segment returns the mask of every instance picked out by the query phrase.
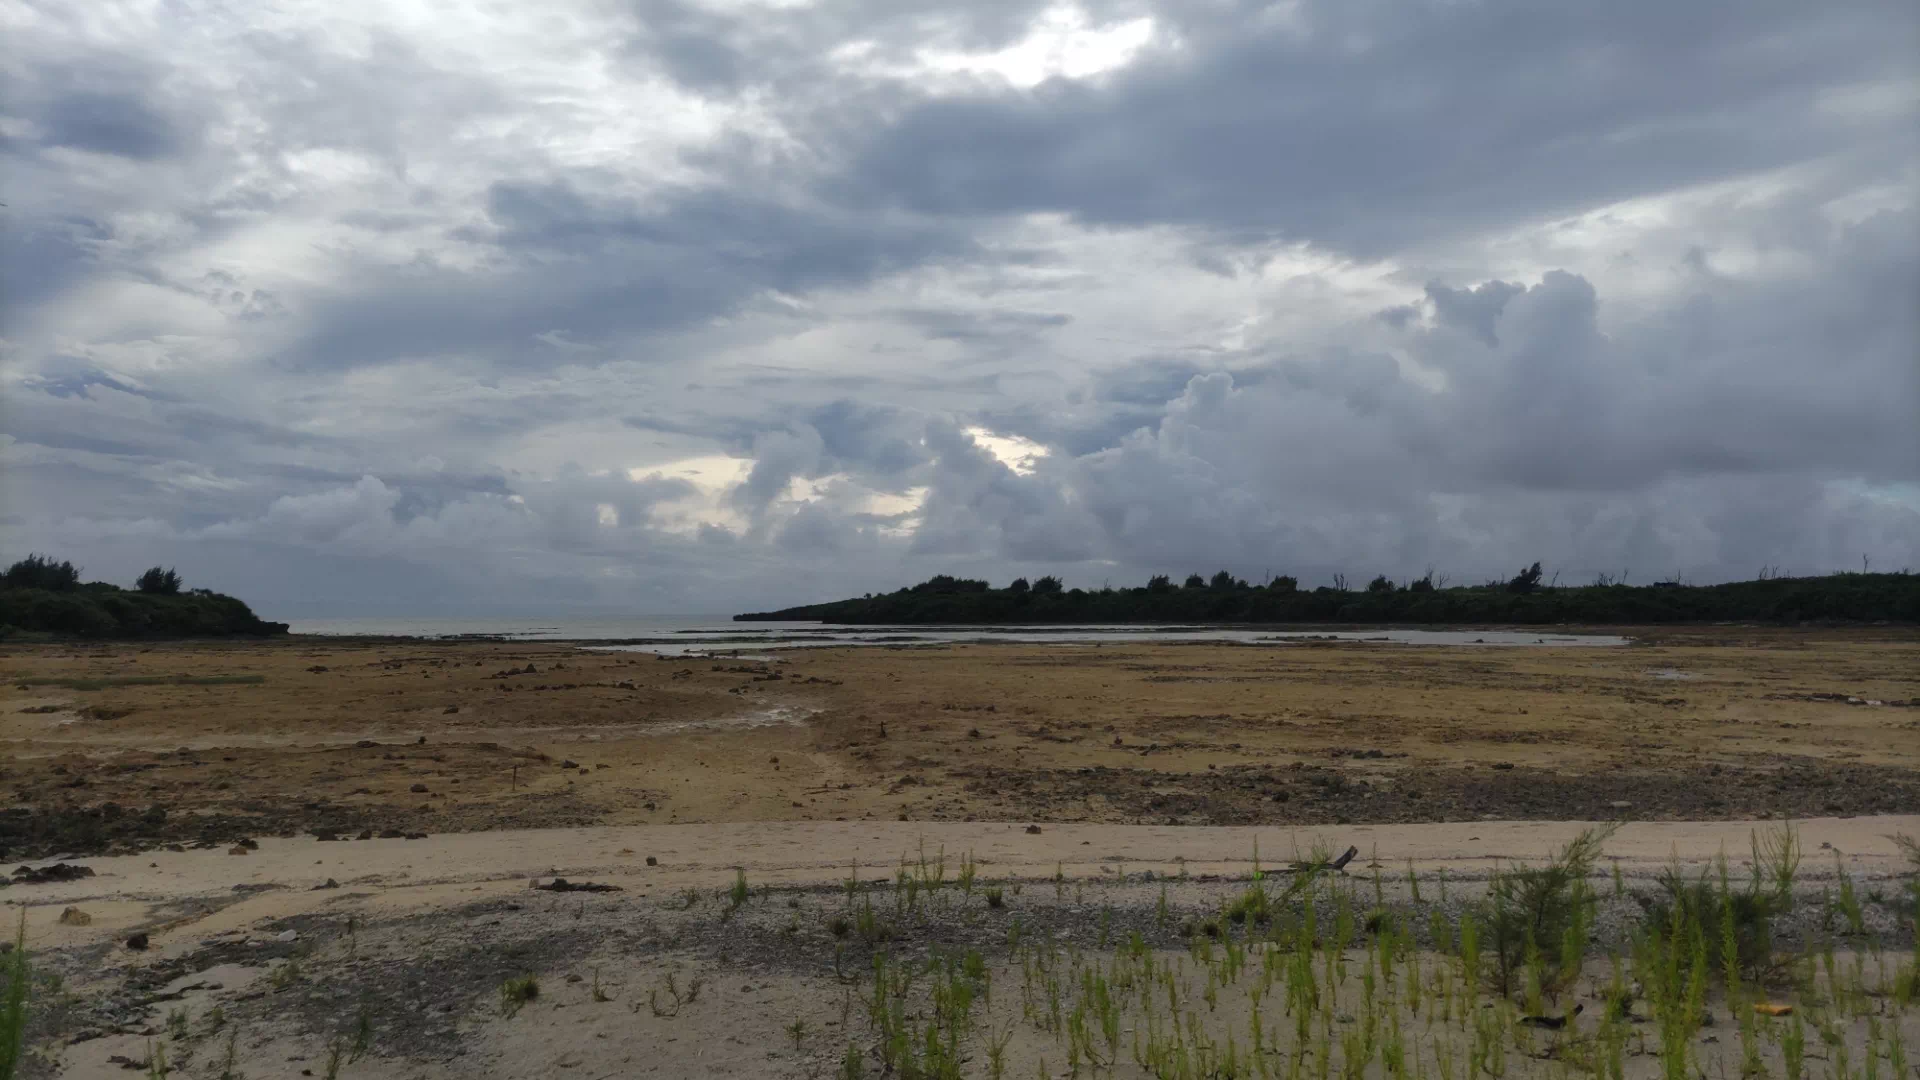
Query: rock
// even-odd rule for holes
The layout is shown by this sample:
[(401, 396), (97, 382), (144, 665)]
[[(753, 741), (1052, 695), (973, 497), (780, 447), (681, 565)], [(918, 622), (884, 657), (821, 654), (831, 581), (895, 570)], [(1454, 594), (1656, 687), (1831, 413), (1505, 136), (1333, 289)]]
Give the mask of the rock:
[(141, 932), (131, 935), (125, 942), (126, 948), (136, 951), (145, 951), (149, 946), (149, 935), (145, 932)]
[(1025, 832), (1028, 834), (1040, 834), (1042, 830), (1041, 826), (1035, 824), (1026, 825)]
[(647, 856), (645, 860), (646, 865), (651, 866), (657, 866), (658, 862), (657, 858), (653, 856)]
[(68, 907), (63, 910), (58, 918), (58, 922), (63, 925), (76, 926), (84, 926), (92, 924), (92, 916), (77, 907)]
[(244, 856), (249, 854), (249, 849), (242, 845), (234, 845), (228, 849), (228, 854), (233, 855)]
[(373, 830), (369, 828), (364, 830), (356, 836), (356, 840), (368, 840), (374, 838), (374, 834)]
[(1614, 800), (1609, 803), (1610, 807), (1617, 810), (1623, 810), (1631, 808), (1633, 804), (1627, 800)]
[(320, 891), (340, 888), (338, 882), (334, 879), (330, 877), (324, 883), (314, 886), (311, 891)]
[(566, 759), (562, 761), (560, 768), (570, 770), (579, 768), (579, 765), (571, 759)]
[(570, 882), (566, 879), (557, 877), (547, 884), (536, 884), (532, 886), (535, 890), (554, 892), (582, 892), (597, 893), (625, 891), (619, 887), (610, 884), (587, 882)]
[(430, 790), (427, 785), (423, 783), (414, 783), (409, 790), (413, 793), (426, 793)]
[(285, 944), (297, 941), (298, 937), (297, 931), (289, 929), (278, 934), (273, 938), (276, 942)]
[(72, 881), (95, 876), (95, 872), (92, 868), (75, 864), (60, 862), (37, 868), (23, 865), (14, 870), (10, 883), (14, 885), (26, 885)]

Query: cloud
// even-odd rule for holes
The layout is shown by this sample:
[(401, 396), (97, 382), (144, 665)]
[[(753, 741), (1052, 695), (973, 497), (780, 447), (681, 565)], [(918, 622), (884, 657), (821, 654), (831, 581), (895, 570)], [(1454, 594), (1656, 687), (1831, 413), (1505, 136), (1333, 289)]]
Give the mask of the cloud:
[(1920, 210), (1920, 82), (1912, 12), (1766, 2), (1557, 8), (1523, 4), (906, 2), (577, 4), (448, 14), (403, 2), (319, 10), (159, 5), (88, 21), (22, 8), (0, 78), (0, 163), (9, 177), (0, 259), (0, 553), (53, 549), (123, 581), (157, 561), (249, 596), (268, 614), (728, 611), (886, 589), (939, 572), (1121, 582), (1224, 566), (1239, 574), (1504, 576), (1537, 558), (1566, 574), (1729, 576), (1920, 562)]
[(1006, 89), (928, 98), (904, 110), (893, 123), (851, 131), (855, 151), (842, 188), (857, 200), (939, 213), (1059, 212), (1100, 224), (1179, 223), (1236, 233), (1307, 238), (1371, 253), (1780, 166), (1884, 136), (1911, 148), (1911, 107), (1838, 113), (1811, 86), (1904, 96), (1914, 73), (1909, 49), (1883, 30), (1885, 11), (1816, 11), (1790, 4), (1708, 4), (1684, 11), (1643, 3), (1571, 8), (1499, 2), (1478, 4), (1309, 3), (1283, 14), (1237, 6), (1161, 10), (1184, 47), (1135, 65), (1105, 82), (1055, 81), (1027, 93)]

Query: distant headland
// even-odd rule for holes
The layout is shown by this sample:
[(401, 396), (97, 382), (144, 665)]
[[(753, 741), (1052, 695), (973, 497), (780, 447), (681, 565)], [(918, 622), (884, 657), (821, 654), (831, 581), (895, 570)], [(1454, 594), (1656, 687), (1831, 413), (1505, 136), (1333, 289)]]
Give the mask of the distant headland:
[(157, 566), (142, 574), (131, 590), (106, 582), (80, 582), (81, 571), (71, 563), (32, 553), (0, 572), (0, 640), (45, 637), (96, 639), (154, 639), (220, 637), (267, 637), (287, 634), (288, 624), (261, 620), (241, 600), (204, 589), (183, 590), (179, 573)]
[(1562, 588), (1546, 580), (1538, 562), (1507, 580), (1449, 587), (1431, 575), (1402, 583), (1382, 576), (1357, 589), (1338, 577), (1333, 585), (1302, 590), (1293, 577), (1281, 576), (1256, 586), (1223, 570), (1206, 579), (1196, 573), (1180, 584), (1163, 575), (1133, 588), (1067, 589), (1058, 578), (1018, 579), (1002, 589), (985, 582), (942, 575), (894, 592), (735, 616), (736, 621), (817, 621), (854, 624), (1120, 623), (1637, 625), (1722, 622), (1801, 623), (1920, 623), (1920, 574), (1845, 572), (1804, 578), (1775, 576), (1704, 586), (1669, 580), (1631, 587), (1603, 576), (1590, 584)]

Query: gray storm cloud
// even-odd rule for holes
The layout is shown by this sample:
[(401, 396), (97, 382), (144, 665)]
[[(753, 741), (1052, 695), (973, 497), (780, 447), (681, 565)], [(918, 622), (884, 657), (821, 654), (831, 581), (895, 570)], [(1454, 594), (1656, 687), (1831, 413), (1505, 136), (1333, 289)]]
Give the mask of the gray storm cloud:
[(1920, 68), (1910, 5), (1213, 4), (581, 4), (558, 22), (512, 11), (441, 21), (405, 1), (269, 19), (250, 4), (141, 9), (87, 22), (24, 6), (0, 78), (5, 230), (0, 241), (0, 553), (53, 550), (117, 579), (160, 561), (275, 613), (727, 612), (888, 588), (938, 572), (1125, 584), (1162, 572), (1497, 576), (1537, 559), (1577, 579), (1604, 572), (1697, 579), (1920, 563)]

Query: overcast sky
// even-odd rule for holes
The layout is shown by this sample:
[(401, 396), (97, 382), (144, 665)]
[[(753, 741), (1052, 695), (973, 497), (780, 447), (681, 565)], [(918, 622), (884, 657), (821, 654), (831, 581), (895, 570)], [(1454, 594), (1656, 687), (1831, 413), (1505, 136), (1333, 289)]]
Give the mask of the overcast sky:
[(0, 557), (48, 550), (122, 583), (159, 561), (275, 616), (735, 611), (893, 588), (941, 571), (992, 577), (1051, 572), (1086, 587), (1225, 567), (1243, 575), (1505, 577), (1536, 558), (1568, 580), (1726, 577), (1920, 565), (1920, 8), (1909, 2), (1366, 0), (1037, 3), (1021, 0), (653, 0), (520, 3), (0, 0), (0, 164), (5, 168)]

